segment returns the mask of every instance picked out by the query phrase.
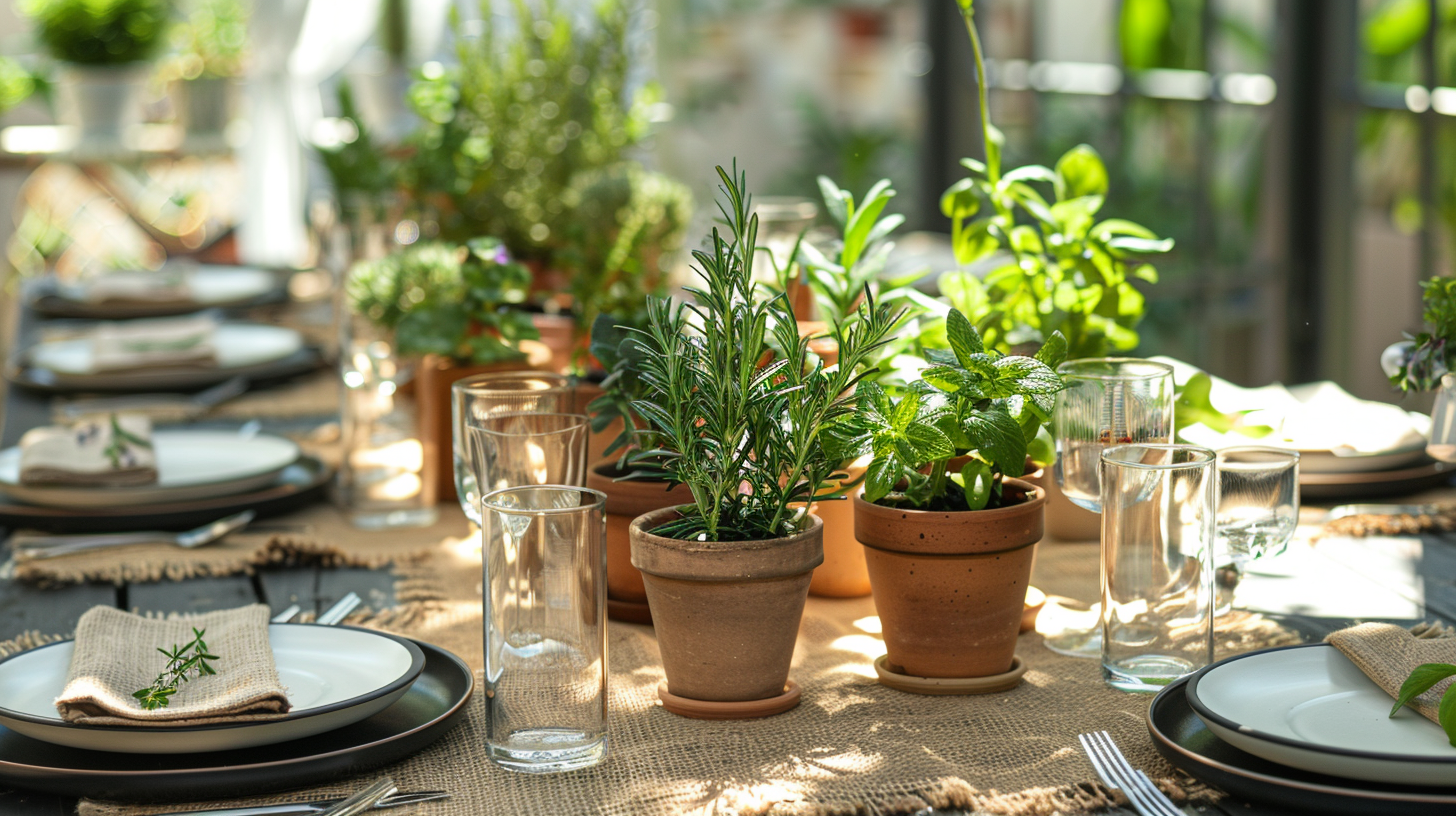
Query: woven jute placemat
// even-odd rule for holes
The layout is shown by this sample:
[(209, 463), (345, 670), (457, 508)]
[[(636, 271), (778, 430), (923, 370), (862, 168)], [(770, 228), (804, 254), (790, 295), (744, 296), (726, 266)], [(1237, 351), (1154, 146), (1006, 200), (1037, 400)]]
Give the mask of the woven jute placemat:
[[(420, 816), (475, 816), (479, 814), (621, 815), (700, 814), (835, 816), (842, 814), (911, 814), (928, 807), (1020, 816), (1086, 813), (1124, 800), (1100, 785), (1077, 743), (1076, 734), (1103, 729), (1177, 801), (1208, 801), (1218, 794), (1174, 770), (1156, 754), (1143, 723), (1150, 697), (1115, 692), (1104, 685), (1097, 662), (1063, 657), (1046, 650), (1036, 634), (1023, 635), (1017, 651), (1029, 667), (1023, 685), (1009, 692), (977, 697), (927, 697), (900, 692), (877, 684), (871, 662), (883, 649), (872, 599), (810, 600), (804, 615), (791, 676), (803, 687), (803, 703), (788, 713), (762, 720), (718, 722), (683, 719), (660, 708), (654, 690), (663, 676), (651, 628), (613, 622), (609, 628), (609, 758), (597, 767), (556, 776), (529, 776), (501, 770), (484, 758), (484, 701), (478, 693), (463, 723), (432, 748), (402, 763), (314, 789), (240, 801), (222, 801), (160, 807), (83, 801), (78, 811), (85, 816), (128, 816), (291, 801), (342, 794), (386, 773), (406, 789), (447, 789), (452, 799), (420, 807)], [(443, 541), (428, 559), (398, 567), (400, 605), (361, 622), (440, 644), (479, 669), (482, 661), (479, 554), (470, 538)], [(1219, 639), (1237, 650), (1298, 641), (1298, 637), (1254, 615), (1227, 618)], [(1094, 547), (1043, 547), (1038, 575), (1073, 575), (1058, 591), (1084, 590)]]

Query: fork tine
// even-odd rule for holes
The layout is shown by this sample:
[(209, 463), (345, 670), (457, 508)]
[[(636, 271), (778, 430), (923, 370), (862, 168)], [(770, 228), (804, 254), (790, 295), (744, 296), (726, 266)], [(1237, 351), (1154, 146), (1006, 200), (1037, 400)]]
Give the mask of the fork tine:
[(1166, 796), (1156, 784), (1141, 770), (1136, 770), (1137, 778), (1148, 792), (1153, 801), (1157, 803), (1166, 816), (1185, 816), (1184, 812)]
[(1117, 762), (1119, 756), (1115, 750), (1109, 750), (1108, 744), (1110, 740), (1105, 731), (1084, 735), (1087, 739), (1086, 745), (1090, 747), (1094, 755), (1099, 756), (1106, 767), (1107, 774), (1112, 780), (1112, 786), (1122, 791), (1134, 809), (1144, 816), (1168, 816), (1137, 782), (1136, 778), (1127, 772), (1126, 762)]
[(1182, 812), (1176, 809), (1146, 776), (1132, 767), (1105, 729), (1092, 735), (1092, 741), (1100, 747), (1104, 755), (1113, 765), (1115, 777), (1126, 781), (1122, 791), (1132, 799), (1134, 792), (1147, 804), (1153, 816), (1183, 816)]
[(1106, 771), (1100, 757), (1090, 744), (1088, 734), (1082, 734), (1077, 737), (1082, 746), (1098, 777), (1108, 788), (1119, 789)]

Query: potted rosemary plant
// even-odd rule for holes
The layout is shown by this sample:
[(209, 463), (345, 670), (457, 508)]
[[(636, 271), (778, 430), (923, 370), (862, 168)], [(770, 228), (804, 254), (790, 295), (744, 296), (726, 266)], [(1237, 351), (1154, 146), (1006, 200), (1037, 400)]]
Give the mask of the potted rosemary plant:
[(477, 238), (463, 246), (441, 242), (421, 242), (380, 259), (356, 264), (350, 273), (345, 292), (353, 314), (363, 326), (354, 330), (351, 345), (387, 342), (401, 365), (410, 360), (417, 366), (413, 382), (417, 404), (427, 492), (441, 501), (453, 497), (450, 394), (451, 384), (465, 377), (493, 370), (547, 369), (551, 360), (550, 350), (538, 342), (529, 315), (519, 309), (529, 286), (530, 272), (512, 259), (495, 238)]
[[(1066, 341), (1055, 332), (1033, 357), (1005, 356), (984, 347), (981, 337), (959, 311), (951, 311), (946, 321), (951, 350), (928, 351), (930, 367), (895, 400), (873, 383), (860, 384), (858, 410), (833, 424), (828, 437), (836, 457), (872, 456), (862, 494), (854, 498), (856, 536), (865, 545), (876, 608), (881, 620), (888, 655), (875, 665), (883, 683), (919, 691), (915, 678), (948, 678), (963, 682), (963, 693), (1002, 690), (1020, 682), (1014, 652), (1036, 544), (1042, 536), (1045, 491), (1017, 478), (1024, 472), (1030, 444), (1048, 418), (1062, 382), (1055, 372), (1066, 352)], [(939, 694), (955, 690), (954, 683), (938, 682)]]
[(645, 328), (634, 337), (641, 350), (643, 395), (631, 404), (650, 429), (655, 446), (636, 459), (639, 473), (685, 485), (692, 502), (644, 514), (631, 525), (631, 561), (642, 572), (667, 678), (658, 692), (668, 710), (691, 716), (748, 717), (775, 714), (797, 704), (798, 687), (785, 683), (813, 568), (822, 561), (821, 522), (804, 508), (835, 479), (837, 462), (824, 447), (820, 431), (855, 410), (850, 392), (862, 376), (861, 363), (883, 344), (899, 320), (889, 309), (865, 302), (852, 326), (836, 329), (841, 364), (831, 369), (813, 361), (784, 294), (758, 298), (752, 272), (758, 221), (752, 216), (744, 176), (719, 169), (726, 236), (714, 227), (707, 249), (693, 252), (702, 287), (690, 289), (693, 306), (650, 297)]
[(123, 132), (140, 121), (140, 93), (150, 67), (149, 62), (163, 41), (170, 22), (171, 5), (167, 0), (25, 0), (20, 8), (35, 23), (37, 36), (51, 56), (63, 65), (57, 89), (58, 118), (79, 128), (76, 149), (85, 152), (113, 152), (120, 149)]

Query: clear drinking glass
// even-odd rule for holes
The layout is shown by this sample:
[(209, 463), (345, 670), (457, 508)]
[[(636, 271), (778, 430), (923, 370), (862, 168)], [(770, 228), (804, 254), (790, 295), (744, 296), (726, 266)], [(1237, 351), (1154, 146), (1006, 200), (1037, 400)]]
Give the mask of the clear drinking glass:
[(1429, 440), (1426, 451), (1431, 458), (1445, 462), (1456, 462), (1456, 375), (1447, 374), (1442, 376), (1440, 387), (1437, 392), (1431, 415), (1432, 423)]
[(587, 767), (603, 760), (607, 752), (606, 711), (607, 699), (605, 493), (573, 486), (546, 485), (509, 488), (488, 493), (481, 498), (483, 556), (486, 735), (488, 757), (507, 769), (532, 773), (548, 773)]
[(1110, 686), (1126, 691), (1152, 692), (1211, 663), (1214, 655), (1213, 623), (1214, 607), (1215, 528), (1219, 481), (1216, 455), (1209, 449), (1187, 445), (1138, 445), (1112, 446), (1101, 453), (1102, 527), (1102, 675)]
[(470, 435), (471, 470), (480, 494), (511, 487), (551, 484), (583, 487), (586, 478), (589, 419), (584, 415), (560, 413), (511, 413), (478, 418), (467, 415), (466, 428)]
[(1298, 469), (1300, 457), (1296, 451), (1256, 446), (1242, 446), (1218, 450), (1219, 497), (1216, 518), (1218, 612), (1232, 608), (1234, 591), (1251, 560), (1282, 553), (1296, 532), (1299, 509)]
[(468, 416), (479, 419), (497, 415), (517, 413), (571, 413), (575, 403), (575, 390), (569, 379), (561, 374), (530, 371), (488, 373), (466, 378), (452, 384), (451, 392), (453, 467), (457, 496), (466, 517), (479, 524), (479, 492), (476, 488), (469, 450), (469, 431), (465, 423)]
[[(1063, 363), (1058, 370), (1067, 387), (1057, 395), (1052, 424), (1057, 454), (1053, 473), (1062, 492), (1078, 506), (1099, 513), (1101, 496), (1100, 477), (1100, 453), (1109, 446), (1133, 443), (1170, 443), (1173, 436), (1174, 383), (1172, 366), (1135, 358), (1089, 358)], [(1046, 635), (1044, 642), (1049, 649), (1068, 656), (1094, 658), (1101, 656), (1101, 626), (1086, 629), (1072, 629)]]

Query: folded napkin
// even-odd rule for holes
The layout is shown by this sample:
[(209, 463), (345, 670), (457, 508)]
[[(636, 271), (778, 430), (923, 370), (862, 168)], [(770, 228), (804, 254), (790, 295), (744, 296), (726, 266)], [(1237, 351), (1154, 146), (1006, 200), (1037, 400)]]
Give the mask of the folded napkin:
[(188, 276), (185, 267), (178, 265), (167, 265), (158, 270), (122, 270), (112, 271), (84, 281), (76, 286), (68, 287), (68, 292), (79, 299), (89, 303), (128, 303), (151, 304), (184, 303), (192, 302), (193, 298)]
[[(1410, 630), (1395, 625), (1380, 623), (1364, 623), (1333, 633), (1325, 640), (1338, 649), (1393, 699), (1398, 699), (1401, 686), (1414, 668), (1427, 663), (1443, 663), (1456, 664), (1456, 631), (1438, 624), (1424, 624)], [(1410, 705), (1431, 721), (1439, 724), (1438, 708), (1441, 697), (1453, 681), (1449, 677), (1413, 700)]]
[[(268, 636), (269, 609), (261, 603), (250, 606), (173, 619), (151, 619), (107, 607), (94, 607), (81, 616), (77, 628), (74, 653), (64, 689), (56, 701), (57, 710), (65, 721), (93, 725), (194, 725), (278, 719), (291, 707), (277, 672)], [(183, 682), (164, 709), (144, 710), (132, 693), (149, 686), (167, 666), (168, 658), (156, 650), (191, 643), (194, 629), (204, 630), (208, 651), (219, 659), (210, 662), (217, 673)]]
[(212, 365), (217, 361), (213, 338), (216, 328), (216, 322), (207, 317), (188, 317), (177, 319), (142, 320), (99, 324), (90, 334), (92, 371), (99, 372), (131, 370), (152, 367), (183, 365)]
[(55, 485), (111, 487), (154, 484), (159, 476), (151, 438), (151, 420), (142, 414), (111, 414), (89, 417), (69, 427), (49, 426), (31, 429), (20, 440), (20, 484), (25, 485)]

